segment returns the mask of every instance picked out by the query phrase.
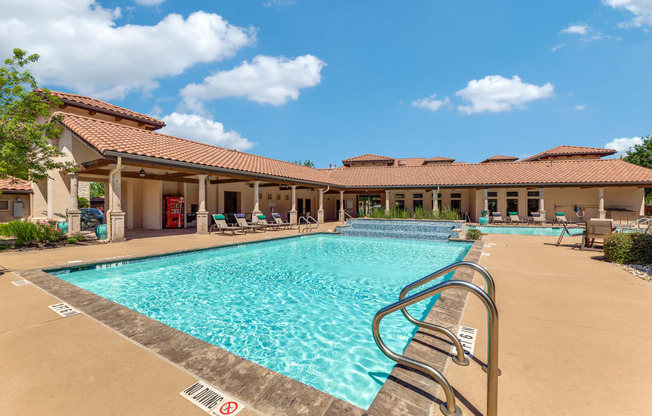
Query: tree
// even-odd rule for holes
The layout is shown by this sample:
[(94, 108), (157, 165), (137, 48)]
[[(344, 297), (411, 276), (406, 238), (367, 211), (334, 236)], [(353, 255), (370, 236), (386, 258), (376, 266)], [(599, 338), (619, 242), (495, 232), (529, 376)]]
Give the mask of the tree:
[(26, 51), (14, 48), (13, 57), (5, 60), (4, 67), (0, 68), (0, 179), (17, 178), (33, 181), (37, 181), (47, 178), (49, 170), (72, 170), (72, 163), (55, 160), (63, 154), (55, 147), (49, 144), (48, 140), (59, 137), (61, 129), (58, 122), (61, 118), (55, 117), (51, 118), (49, 110), (63, 104), (60, 99), (50, 94), (47, 89), (39, 89), (36, 80), (30, 71), (24, 68), (29, 64), (38, 61), (39, 57), (37, 54), (28, 55)]
[[(652, 169), (652, 136), (649, 135), (641, 138), (644, 140), (641, 144), (635, 146), (629, 150), (623, 160), (630, 163)], [(652, 202), (652, 189), (646, 187), (645, 192), (645, 199), (646, 203)]]
[(296, 160), (293, 162), (292, 163), (305, 166), (314, 168), (315, 166), (315, 164), (310, 160), (306, 160), (302, 162), (301, 160)]
[(104, 183), (98, 182), (91, 182), (90, 185), (90, 197), (93, 198), (99, 197), (103, 197), (105, 193), (105, 187)]

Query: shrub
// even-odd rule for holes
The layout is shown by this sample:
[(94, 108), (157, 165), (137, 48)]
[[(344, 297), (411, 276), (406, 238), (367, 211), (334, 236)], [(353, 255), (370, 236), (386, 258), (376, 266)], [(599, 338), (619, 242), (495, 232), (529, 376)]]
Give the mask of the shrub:
[(15, 243), (18, 247), (30, 242), (51, 242), (60, 240), (63, 236), (62, 232), (57, 227), (57, 222), (49, 220), (42, 223), (36, 224), (24, 221), (14, 221), (4, 224), (0, 228), (0, 233), (1, 235), (15, 238)]
[(457, 210), (453, 210), (446, 208), (434, 212), (431, 210), (424, 210), (423, 207), (417, 207), (413, 210), (407, 210), (395, 207), (387, 213), (384, 209), (378, 209), (371, 212), (369, 216), (371, 218), (394, 219), (409, 219), (456, 220), (460, 220), (460, 212)]
[(78, 242), (77, 238), (73, 237), (71, 237), (67, 239), (67, 243), (70, 244), (74, 244), (78, 243)]
[(480, 230), (476, 229), (468, 229), (466, 233), (466, 239), (469, 240), (478, 240), (482, 238), (482, 233)]
[(90, 208), (89, 200), (86, 198), (82, 197), (78, 197), (78, 207), (79, 209)]
[(63, 236), (62, 231), (58, 227), (57, 222), (52, 220), (48, 220), (43, 222), (36, 224), (37, 232), (36, 237), (36, 241), (41, 242), (52, 242), (60, 240)]
[(605, 261), (623, 264), (632, 264), (647, 265), (652, 264), (652, 235), (639, 233), (618, 233), (606, 237), (604, 243), (604, 249)]

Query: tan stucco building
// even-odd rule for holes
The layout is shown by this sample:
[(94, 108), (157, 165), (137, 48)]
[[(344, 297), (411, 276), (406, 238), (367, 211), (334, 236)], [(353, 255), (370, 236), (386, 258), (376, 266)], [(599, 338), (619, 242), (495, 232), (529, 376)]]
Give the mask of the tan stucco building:
[(14, 178), (8, 178), (6, 179), (0, 179), (0, 223), (18, 220), (24, 220), (30, 217), (30, 198), (32, 193), (32, 189), (29, 182)]
[(50, 218), (69, 221), (70, 233), (79, 229), (78, 191), (80, 182), (106, 182), (107, 217), (111, 240), (122, 240), (129, 229), (160, 229), (165, 227), (164, 197), (183, 197), (186, 217), (183, 227), (196, 227), (198, 232), (207, 232), (211, 213), (277, 213), (295, 223), (300, 215), (309, 214), (321, 221), (343, 219), (346, 214), (355, 216), (362, 200), (374, 201), (376, 208), (390, 209), (397, 205), (409, 210), (419, 206), (429, 210), (445, 207), (456, 209), (475, 221), (483, 209), (504, 212), (517, 212), (524, 218), (535, 212), (552, 219), (557, 211), (574, 218), (576, 208), (585, 211), (585, 218), (598, 217), (633, 218), (643, 214), (645, 187), (652, 187), (652, 171), (617, 159), (601, 159), (614, 150), (571, 146), (559, 146), (521, 161), (513, 157), (498, 155), (479, 163), (465, 163), (442, 157), (400, 159), (386, 156), (364, 155), (344, 160), (341, 168), (317, 169), (157, 133), (164, 123), (151, 117), (87, 97), (56, 92), (65, 105), (52, 111), (62, 115), (62, 135), (53, 142), (79, 169), (78, 173), (50, 172), (50, 179), (34, 184), (30, 219), (35, 220)]

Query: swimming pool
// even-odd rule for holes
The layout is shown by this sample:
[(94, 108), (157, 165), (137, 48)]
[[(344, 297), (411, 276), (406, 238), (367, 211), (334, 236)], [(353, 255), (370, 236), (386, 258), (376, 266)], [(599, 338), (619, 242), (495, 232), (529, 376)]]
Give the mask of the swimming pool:
[[(314, 235), (113, 264), (49, 272), (62, 279), (233, 353), (361, 407), (367, 410), (395, 363), (380, 353), (373, 340), (370, 323), (379, 309), (397, 300), (400, 289), (409, 283), (446, 265), (463, 259), (471, 246), (467, 243), (425, 242), (347, 237), (332, 235)], [(384, 319), (381, 331), (388, 345), (398, 351), (403, 350), (416, 330), (399, 312)], [(424, 317), (434, 303), (433, 299), (427, 304), (413, 305), (409, 310), (416, 316)]]
[[(468, 225), (466, 229), (479, 229), (482, 233), (493, 234), (511, 234), (526, 235), (549, 236), (559, 236), (564, 227), (535, 227), (513, 226), (472, 226)], [(582, 228), (569, 228), (569, 231), (573, 234), (580, 235), (585, 230)]]

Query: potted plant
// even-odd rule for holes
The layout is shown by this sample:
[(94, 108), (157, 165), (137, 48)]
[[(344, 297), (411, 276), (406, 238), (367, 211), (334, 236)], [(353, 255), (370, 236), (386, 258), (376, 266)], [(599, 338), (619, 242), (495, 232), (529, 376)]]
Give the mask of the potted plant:
[(481, 216), (479, 219), (479, 224), (482, 225), (487, 225), (489, 221), (489, 216), (488, 218), (489, 211), (487, 210), (482, 210), (481, 212)]

